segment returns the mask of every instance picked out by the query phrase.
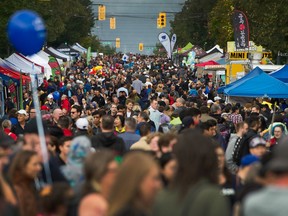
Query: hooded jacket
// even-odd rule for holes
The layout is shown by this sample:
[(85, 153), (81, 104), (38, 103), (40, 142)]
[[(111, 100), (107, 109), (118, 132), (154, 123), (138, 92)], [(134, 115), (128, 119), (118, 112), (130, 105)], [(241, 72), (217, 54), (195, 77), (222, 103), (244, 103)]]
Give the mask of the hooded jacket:
[(123, 155), (125, 152), (125, 144), (122, 138), (118, 137), (112, 132), (102, 132), (97, 134), (91, 138), (92, 146), (94, 148), (97, 150), (103, 148), (107, 148), (115, 152), (120, 155)]

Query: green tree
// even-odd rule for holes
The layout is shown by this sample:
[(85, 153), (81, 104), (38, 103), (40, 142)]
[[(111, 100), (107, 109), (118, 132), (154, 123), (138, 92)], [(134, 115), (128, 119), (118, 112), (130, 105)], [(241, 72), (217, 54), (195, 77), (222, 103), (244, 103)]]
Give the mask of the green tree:
[[(1, 12), (0, 15), (0, 31), (4, 33), (6, 29), (9, 17), (16, 11), (22, 9), (30, 9), (35, 11), (39, 13), (42, 17), (46, 25), (48, 35), (47, 40), (48, 45), (57, 46), (64, 42), (72, 43), (79, 42), (81, 38), (87, 36), (90, 32), (91, 28), (94, 24), (94, 18), (91, 7), (93, 6), (90, 0), (48, 0), (43, 1), (39, 0), (1, 0), (0, 3)], [(0, 45), (0, 56), (4, 57), (10, 54), (11, 47), (10, 46), (6, 34), (1, 34), (0, 37), (1, 42)]]
[(91, 35), (84, 37), (80, 39), (79, 43), (83, 46), (87, 48), (90, 47), (91, 47), (92, 52), (93, 51), (99, 51), (97, 50), (101, 49), (101, 45), (99, 39), (98, 40), (97, 36), (89, 36)]
[(208, 24), (208, 15), (212, 9), (215, 4), (215, 0), (187, 0), (184, 5), (181, 12), (180, 12), (175, 15), (175, 19), (171, 23), (171, 28), (172, 28), (171, 32), (177, 34), (177, 44), (180, 46), (185, 46), (189, 42), (190, 42), (196, 45), (203, 46), (205, 43), (208, 46), (214, 46), (214, 41), (209, 37)]
[(89, 0), (80, 0), (76, 1), (72, 0), (74, 2), (72, 3), (73, 7), (72, 11), (71, 12), (71, 8), (68, 16), (69, 17), (65, 23), (65, 28), (61, 35), (60, 35), (54, 43), (55, 45), (59, 45), (65, 41), (69, 44), (76, 43), (74, 42), (79, 42), (80, 39), (87, 36), (91, 31), (92, 26), (93, 28), (94, 22), (94, 16), (91, 8), (91, 4)]
[(272, 53), (277, 53), (278, 51), (287, 52), (288, 48), (288, 27), (287, 22), (288, 12), (286, 7), (287, 1), (283, 0), (267, 1), (269, 0), (249, 0), (243, 1), (239, 0), (235, 0), (236, 8), (242, 10), (247, 16), (249, 21), (250, 31), (250, 40), (252, 40), (257, 44), (261, 45), (266, 48), (274, 52)]
[(232, 16), (234, 9), (233, 2), (234, 4), (233, 0), (218, 0), (216, 4), (210, 13), (209, 16), (208, 26), (210, 34), (210, 39), (223, 48), (227, 46), (227, 41), (235, 40), (233, 38)]
[(155, 48), (153, 50), (153, 54), (158, 56), (165, 57), (167, 56), (167, 53), (165, 49), (161, 43), (156, 43)]
[(103, 53), (107, 55), (112, 55), (116, 53), (116, 47), (114, 47), (107, 45), (103, 45), (105, 46), (101, 45), (100, 49), (99, 47), (99, 52), (102, 53)]

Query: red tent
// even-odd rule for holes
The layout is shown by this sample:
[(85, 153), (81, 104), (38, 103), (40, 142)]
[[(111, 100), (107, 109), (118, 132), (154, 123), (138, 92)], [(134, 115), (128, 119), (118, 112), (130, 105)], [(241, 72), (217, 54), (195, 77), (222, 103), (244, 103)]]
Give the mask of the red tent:
[(196, 63), (196, 67), (204, 67), (208, 65), (218, 65), (220, 64), (212, 60), (209, 61), (205, 62), (204, 62), (197, 64)]
[[(1, 66), (0, 67), (0, 73), (4, 75), (12, 78), (13, 79), (20, 80), (20, 73), (14, 71), (10, 69), (5, 68)], [(31, 80), (29, 76), (23, 75), (22, 76), (22, 80), (24, 85), (26, 82), (30, 82)]]

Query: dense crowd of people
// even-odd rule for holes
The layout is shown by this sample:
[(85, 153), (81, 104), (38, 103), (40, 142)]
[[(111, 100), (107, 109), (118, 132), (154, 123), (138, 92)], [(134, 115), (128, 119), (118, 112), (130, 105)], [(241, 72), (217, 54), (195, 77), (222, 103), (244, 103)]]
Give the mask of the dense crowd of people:
[[(0, 215), (12, 215), (30, 216), (34, 215), (127, 216), (154, 216), (199, 215), (207, 216), (244, 215), (285, 215), (288, 210), (285, 203), (288, 183), (288, 151), (287, 143), (288, 106), (283, 99), (272, 100), (268, 98), (255, 98), (244, 104), (227, 102), (223, 96), (216, 94), (219, 84), (206, 74), (192, 71), (184, 65), (176, 65), (171, 61), (163, 58), (135, 55), (130, 55), (129, 60), (124, 62), (120, 55), (96, 57), (87, 64), (85, 59), (80, 58), (59, 76), (47, 79), (38, 87), (38, 92), (42, 121), (49, 158), (46, 162), (41, 149), (36, 112), (30, 90), (24, 88), (22, 109), (18, 109), (8, 96), (5, 104), (6, 115), (1, 119), (0, 148)], [(273, 206), (265, 204), (273, 197)]]

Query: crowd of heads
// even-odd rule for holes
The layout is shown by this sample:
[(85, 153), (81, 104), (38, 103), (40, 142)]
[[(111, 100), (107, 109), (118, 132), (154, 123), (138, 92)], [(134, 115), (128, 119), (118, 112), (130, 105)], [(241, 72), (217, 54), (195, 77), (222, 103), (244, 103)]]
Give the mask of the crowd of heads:
[[(17, 109), (8, 97), (5, 105), (6, 115), (1, 119), (0, 150), (0, 197), (5, 203), (0, 208), (8, 212), (16, 211), (21, 215), (75, 215), (89, 215), (96, 211), (100, 215), (164, 215), (164, 211), (160, 206), (166, 202), (159, 191), (165, 189), (171, 192), (171, 200), (183, 203), (171, 211), (184, 211), (186, 200), (195, 185), (206, 185), (209, 191), (222, 206), (221, 215), (227, 215), (233, 212), (239, 212), (248, 193), (242, 191), (251, 181), (261, 187), (275, 183), (279, 178), (288, 176), (288, 153), (278, 150), (285, 146), (288, 118), (288, 106), (284, 100), (254, 99), (242, 104), (238, 103), (229, 103), (217, 94), (218, 83), (214, 83), (205, 73), (199, 74), (184, 66), (180, 67), (163, 58), (135, 55), (131, 55), (128, 62), (121, 61), (121, 55), (96, 57), (87, 65), (84, 59), (77, 60), (59, 77), (45, 79), (38, 89), (39, 101), (41, 110), (35, 110), (34, 103), (28, 88), (24, 90), (22, 109)], [(45, 141), (49, 157), (46, 161), (40, 146)], [(44, 128), (44, 137), (40, 137), (38, 129), (40, 125)], [(208, 196), (204, 203), (212, 208)], [(43, 119), (41, 124), (36, 119), (37, 114)], [(101, 66), (100, 70), (94, 71), (95, 66)], [(160, 201), (154, 200), (159, 196)]]

